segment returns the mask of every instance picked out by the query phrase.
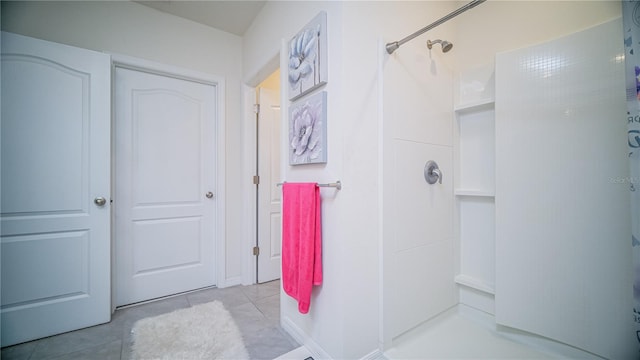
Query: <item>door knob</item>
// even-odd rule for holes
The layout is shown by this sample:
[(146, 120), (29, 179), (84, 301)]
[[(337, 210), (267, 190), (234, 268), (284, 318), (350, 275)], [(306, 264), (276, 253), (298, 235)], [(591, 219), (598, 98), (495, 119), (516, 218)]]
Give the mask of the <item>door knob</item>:
[(106, 203), (106, 199), (103, 197), (96, 197), (94, 200), (94, 202), (96, 205), (101, 207), (105, 205)]
[(210, 199), (214, 197), (214, 194), (211, 192), (207, 192), (206, 195), (206, 197)]
[(432, 160), (430, 160), (425, 164), (424, 171), (424, 177), (428, 184), (434, 184), (438, 181), (441, 185), (442, 183), (442, 174), (436, 162)]

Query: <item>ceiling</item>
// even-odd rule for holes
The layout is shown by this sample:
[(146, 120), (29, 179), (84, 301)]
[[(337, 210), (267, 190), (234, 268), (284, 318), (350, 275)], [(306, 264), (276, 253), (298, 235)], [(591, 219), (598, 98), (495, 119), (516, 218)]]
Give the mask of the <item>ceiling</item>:
[(266, 2), (266, 0), (257, 1), (235, 0), (201, 0), (197, 1), (185, 0), (156, 0), (152, 1), (134, 1), (140, 4), (156, 9), (163, 12), (187, 19), (227, 32), (240, 36), (243, 36), (246, 31), (249, 27)]

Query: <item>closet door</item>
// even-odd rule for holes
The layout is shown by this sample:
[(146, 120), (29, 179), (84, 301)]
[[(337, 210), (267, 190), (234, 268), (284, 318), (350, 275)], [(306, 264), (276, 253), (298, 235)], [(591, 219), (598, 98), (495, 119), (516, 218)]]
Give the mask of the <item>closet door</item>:
[(110, 57), (105, 54), (3, 32), (1, 63), (2, 120), (0, 132), (1, 174), (0, 226), (1, 230), (1, 323), (2, 347), (110, 321)]
[(180, 78), (167, 74), (129, 69), (117, 63), (114, 76), (115, 148), (115, 192), (114, 196), (116, 275), (116, 306), (126, 305), (192, 290), (216, 285), (216, 267), (215, 256), (217, 223), (216, 218), (216, 156), (217, 86)]
[(496, 321), (500, 324), (538, 334), (594, 353), (607, 358), (631, 358), (636, 356), (632, 318), (632, 279), (629, 186), (612, 180), (629, 176), (626, 142), (626, 114), (622, 26), (620, 19), (549, 42), (497, 55), (496, 66)]

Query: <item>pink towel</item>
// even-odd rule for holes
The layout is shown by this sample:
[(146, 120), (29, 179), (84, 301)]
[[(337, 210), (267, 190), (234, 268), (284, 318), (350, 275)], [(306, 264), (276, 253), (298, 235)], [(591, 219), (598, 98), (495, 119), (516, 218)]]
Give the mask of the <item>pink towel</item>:
[(319, 190), (317, 183), (283, 183), (283, 190), (282, 264), (282, 283), (285, 292), (298, 301), (298, 308), (300, 313), (305, 314), (309, 311), (312, 286), (322, 284), (321, 233), (321, 202)]

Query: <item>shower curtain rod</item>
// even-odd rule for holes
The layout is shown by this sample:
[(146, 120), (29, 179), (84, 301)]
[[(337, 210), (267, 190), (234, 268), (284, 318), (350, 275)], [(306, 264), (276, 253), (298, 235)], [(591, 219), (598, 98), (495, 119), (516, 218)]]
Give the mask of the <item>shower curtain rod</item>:
[(392, 42), (386, 44), (386, 49), (389, 54), (391, 54), (396, 50), (402, 45), (420, 35), (433, 28), (470, 9), (482, 3), (487, 0), (474, 0), (452, 12), (427, 26), (402, 39), (398, 41)]

